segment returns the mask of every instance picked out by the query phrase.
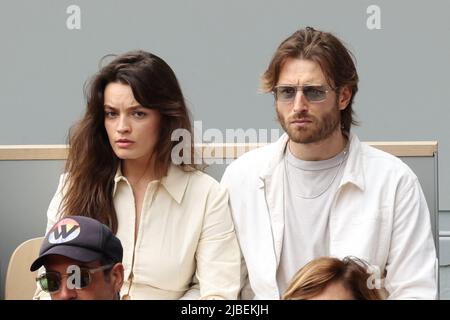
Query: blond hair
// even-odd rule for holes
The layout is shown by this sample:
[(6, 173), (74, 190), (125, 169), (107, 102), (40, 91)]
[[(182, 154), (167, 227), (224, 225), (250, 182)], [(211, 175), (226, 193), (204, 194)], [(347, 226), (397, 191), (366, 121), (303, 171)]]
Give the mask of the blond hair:
[(369, 284), (371, 275), (368, 270), (369, 266), (365, 261), (354, 257), (346, 257), (342, 260), (335, 258), (327, 257), (323, 257), (314, 260), (308, 263), (296, 273), (282, 297), (283, 300), (306, 300), (318, 295), (331, 283), (341, 282), (345, 288), (349, 290), (354, 298), (358, 300), (383, 300), (383, 291), (374, 287), (369, 288)]

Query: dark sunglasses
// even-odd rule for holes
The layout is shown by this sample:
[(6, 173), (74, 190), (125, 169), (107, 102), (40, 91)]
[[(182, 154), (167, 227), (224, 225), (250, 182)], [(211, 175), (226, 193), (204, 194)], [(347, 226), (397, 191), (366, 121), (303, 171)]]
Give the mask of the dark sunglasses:
[[(66, 274), (62, 275), (58, 272), (49, 271), (42, 274), (37, 277), (36, 280), (42, 290), (48, 293), (56, 293), (61, 289), (62, 279), (68, 276), (72, 276), (74, 274)], [(110, 264), (91, 269), (87, 268), (79, 267), (80, 273), (80, 277), (79, 281), (75, 281), (75, 285), (76, 289), (82, 289), (88, 287), (92, 281), (92, 277), (91, 275), (99, 271), (102, 271), (110, 269), (114, 266), (114, 264)]]
[(298, 90), (302, 92), (308, 102), (323, 102), (326, 98), (327, 92), (329, 92), (331, 88), (321, 85), (306, 85), (302, 86), (298, 85), (279, 85), (274, 87), (272, 91), (274, 95), (277, 102), (283, 102), (288, 103), (293, 102), (295, 98)]

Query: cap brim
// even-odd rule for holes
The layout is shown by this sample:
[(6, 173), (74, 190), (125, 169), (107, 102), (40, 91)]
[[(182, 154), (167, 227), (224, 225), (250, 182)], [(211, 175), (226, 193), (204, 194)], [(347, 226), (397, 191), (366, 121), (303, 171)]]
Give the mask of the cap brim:
[(59, 255), (78, 261), (87, 263), (88, 262), (99, 260), (103, 257), (103, 254), (99, 252), (80, 247), (63, 245), (58, 245), (51, 248), (47, 251), (41, 255), (33, 262), (30, 268), (30, 271), (35, 271), (45, 264), (45, 259), (50, 255)]

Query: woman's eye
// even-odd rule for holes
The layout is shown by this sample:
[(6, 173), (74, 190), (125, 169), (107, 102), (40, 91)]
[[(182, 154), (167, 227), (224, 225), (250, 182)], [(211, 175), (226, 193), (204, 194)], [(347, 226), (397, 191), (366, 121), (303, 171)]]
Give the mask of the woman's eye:
[(117, 114), (116, 112), (110, 111), (105, 111), (105, 117), (110, 118), (112, 118), (116, 116)]
[(146, 114), (145, 112), (137, 111), (136, 111), (132, 114), (137, 118), (143, 118)]

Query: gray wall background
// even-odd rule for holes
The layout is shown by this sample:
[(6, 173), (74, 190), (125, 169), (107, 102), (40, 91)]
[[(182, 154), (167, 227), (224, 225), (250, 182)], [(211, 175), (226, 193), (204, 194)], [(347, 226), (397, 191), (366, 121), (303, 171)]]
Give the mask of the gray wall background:
[[(225, 133), (225, 129), (242, 128), (268, 129), (277, 128), (272, 97), (258, 92), (259, 79), (279, 43), (297, 29), (308, 25), (334, 33), (344, 41), (356, 57), (360, 81), (360, 89), (355, 99), (354, 107), (362, 126), (353, 129), (362, 140), (439, 140), (439, 184), (441, 221), (448, 221), (448, 226), (441, 230), (450, 230), (450, 149), (448, 91), (450, 68), (450, 18), (450, 1), (366, 0), (325, 1), (281, 0), (276, 1), (258, 0), (125, 1), (109, 0), (84, 1), (48, 0), (1, 0), (0, 5), (0, 144), (65, 144), (68, 129), (81, 115), (84, 109), (83, 85), (97, 69), (101, 57), (110, 53), (122, 53), (136, 48), (154, 52), (168, 62), (177, 74), (195, 120), (202, 121), (203, 130), (214, 127)], [(17, 207), (0, 203), (0, 235), (8, 235), (12, 245), (25, 235), (32, 235), (41, 224), (40, 220), (56, 186), (58, 170), (46, 162), (37, 161), (32, 169), (5, 171), (19, 173), (8, 177), (24, 187), (16, 189)], [(381, 30), (369, 30), (366, 25), (368, 6), (374, 4), (381, 8)], [(66, 8), (77, 4), (81, 10), (81, 30), (68, 30)], [(39, 193), (27, 188), (34, 170), (48, 174)], [(5, 257), (9, 251), (3, 241), (0, 246), (3, 272)], [(26, 203), (33, 203), (39, 212), (28, 215)], [(8, 183), (1, 183), (0, 194), (6, 195)]]

